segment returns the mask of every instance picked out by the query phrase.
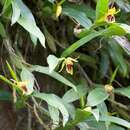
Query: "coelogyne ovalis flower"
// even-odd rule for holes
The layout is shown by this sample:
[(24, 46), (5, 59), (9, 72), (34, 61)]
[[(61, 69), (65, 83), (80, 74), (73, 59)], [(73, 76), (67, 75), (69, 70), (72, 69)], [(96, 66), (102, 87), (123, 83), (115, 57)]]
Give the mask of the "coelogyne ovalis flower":
[(23, 94), (27, 94), (28, 92), (28, 87), (27, 89), (28, 81), (22, 81), (20, 82), (16, 82), (16, 84), (20, 90), (21, 90)]
[(120, 11), (115, 9), (117, 8), (113, 7), (109, 9), (108, 10), (108, 11), (105, 16), (105, 21), (108, 23), (114, 23), (115, 21), (115, 14), (116, 14)]
[(79, 62), (77, 60), (70, 57), (67, 58), (66, 57), (62, 63), (62, 64), (61, 68), (59, 72), (61, 72), (63, 69), (65, 65), (66, 67), (66, 69), (67, 73), (68, 73), (72, 75), (73, 75), (73, 66), (74, 62)]

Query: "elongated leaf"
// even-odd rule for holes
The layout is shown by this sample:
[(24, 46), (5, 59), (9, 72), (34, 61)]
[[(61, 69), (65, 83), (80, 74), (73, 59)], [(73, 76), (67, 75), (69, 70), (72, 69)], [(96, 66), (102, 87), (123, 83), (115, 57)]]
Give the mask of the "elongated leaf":
[(4, 39), (6, 37), (6, 33), (3, 25), (0, 21), (0, 34)]
[(78, 126), (80, 130), (89, 130), (89, 127), (87, 123), (83, 122), (81, 123), (79, 123)]
[[(88, 125), (89, 128), (87, 130), (107, 130), (108, 129), (108, 130), (125, 130), (125, 128), (118, 125), (115, 125), (115, 124), (109, 124), (109, 126), (107, 127), (105, 126), (105, 122), (101, 121), (98, 122), (95, 120), (90, 118), (90, 120), (88, 120), (86, 123)], [(83, 129), (84, 130), (84, 129)], [(86, 129), (85, 130), (86, 130)]]
[(4, 5), (2, 12), (3, 13), (7, 12), (6, 11), (11, 5), (12, 0), (5, 0)]
[(78, 12), (82, 12), (83, 13), (89, 18), (93, 20), (95, 19), (95, 11), (91, 6), (84, 3), (76, 4), (72, 4), (68, 2), (67, 4), (67, 2), (63, 4), (63, 14), (64, 12), (64, 7), (66, 10), (67, 8), (69, 12), (69, 9), (77, 10)]
[(59, 112), (58, 108), (56, 108), (52, 106), (48, 105), (48, 107), (51, 118), (53, 121), (52, 129), (55, 129), (58, 125), (60, 120), (59, 119)]
[(45, 47), (45, 38), (41, 31), (40, 30), (36, 25), (37, 24), (32, 23), (31, 25), (30, 20), (25, 19), (24, 17), (19, 17), (21, 18), (17, 21), (22, 27), (23, 25), (23, 29), (24, 27), (28, 32), (32, 34), (38, 38), (43, 47)]
[[(100, 115), (101, 116), (106, 117), (107, 119), (108, 114), (108, 110), (106, 104), (104, 102), (100, 104), (96, 107), (99, 109)], [(110, 121), (106, 120), (105, 123), (106, 128), (108, 128), (110, 125)], [(99, 119), (100, 119), (100, 118), (99, 117)]]
[(74, 52), (73, 54), (75, 57), (79, 57), (78, 61), (86, 62), (84, 63), (91, 67), (94, 68), (96, 68), (96, 58), (83, 53), (78, 52)]
[(62, 104), (62, 100), (57, 96), (53, 94), (38, 93), (35, 93), (34, 96), (45, 101), (50, 105), (58, 109), (59, 109), (62, 114), (63, 118), (63, 126), (67, 123), (69, 116), (68, 112), (63, 103)]
[[(97, 37), (101, 35), (109, 35), (107, 36), (112, 35), (117, 35), (116, 30), (117, 30), (116, 25), (113, 25), (113, 27), (105, 29), (106, 30), (102, 30), (97, 32), (92, 32), (86, 36), (82, 38), (74, 43), (68, 48), (63, 52), (61, 56), (64, 57), (66, 57), (72, 53), (77, 49), (82, 46), (86, 43), (93, 39), (93, 38)], [(123, 35), (126, 33), (123, 31), (124, 30), (119, 27), (119, 30), (123, 30), (119, 33), (118, 31), (118, 34)]]
[(49, 69), (50, 68), (46, 67), (36, 65), (32, 67), (31, 70), (34, 71), (42, 73), (50, 76), (54, 78), (55, 79), (56, 79), (61, 82), (68, 86), (72, 87), (75, 91), (77, 91), (76, 86), (68, 80), (61, 75), (54, 71), (53, 70), (50, 74)]
[(106, 14), (108, 10), (108, 6), (109, 0), (97, 0), (96, 11), (96, 20), (98, 20), (104, 16), (106, 15), (104, 14)]
[(56, 46), (54, 37), (53, 37), (47, 29), (45, 25), (43, 25), (45, 37), (48, 44), (49, 49), (50, 48), (52, 52), (56, 53)]
[(106, 51), (102, 51), (101, 55), (100, 66), (100, 77), (103, 78), (106, 74), (109, 68), (109, 64), (110, 60), (109, 62), (109, 56)]
[(130, 86), (129, 86), (125, 88), (119, 88), (114, 90), (115, 93), (118, 93), (129, 98), (130, 98)]
[(105, 118), (103, 117), (99, 120), (105, 121), (106, 121), (106, 120), (119, 125), (123, 126), (127, 128), (130, 128), (130, 122), (127, 121), (117, 117), (112, 116), (108, 116)]
[(73, 8), (69, 6), (65, 6), (63, 9), (63, 14), (67, 15), (68, 16), (73, 18), (84, 27), (86, 28), (90, 28), (92, 25), (92, 24), (91, 20), (87, 17), (86, 13), (80, 10), (77, 10), (77, 8)]
[(23, 0), (15, 0), (14, 3), (15, 1), (18, 6), (21, 12), (21, 16), (24, 17), (24, 18), (29, 20), (30, 22), (30, 24), (35, 23), (35, 20), (30, 10), (22, 1)]
[(18, 20), (20, 16), (21, 11), (16, 2), (12, 2), (13, 13), (12, 16), (11, 25), (15, 24)]
[(98, 32), (94, 32), (82, 38), (74, 43), (69, 47), (62, 53), (62, 57), (66, 57), (72, 53), (77, 49), (82, 46), (86, 43), (93, 39), (94, 38), (100, 36), (102, 34), (104, 34), (102, 33), (106, 30), (102, 30)]
[(109, 130), (124, 130), (126, 129), (122, 127), (117, 125), (110, 125), (110, 126)]
[(34, 36), (38, 38), (43, 47), (45, 47), (45, 38), (43, 34), (39, 28), (37, 26), (34, 18), (31, 12), (25, 4), (20, 0), (15, 0), (14, 3), (15, 1), (18, 9), (19, 7), (21, 14), (21, 15), (19, 19), (17, 21), (20, 25), (30, 33), (34, 35)]
[(115, 66), (115, 67), (119, 66), (119, 71), (124, 77), (127, 76), (128, 72), (127, 70), (128, 70), (127, 64), (126, 63), (124, 59), (122, 51), (119, 45), (112, 40), (110, 40), (109, 39), (108, 44), (109, 42), (108, 51)]
[(93, 90), (89, 93), (89, 94), (87, 98), (87, 105), (91, 106), (95, 106), (101, 103), (108, 98), (109, 95), (108, 94), (104, 89), (105, 88), (97, 88)]
[(34, 45), (34, 48), (37, 44), (37, 39), (38, 41), (37, 37), (30, 33), (30, 37)]
[(118, 25), (126, 31), (126, 33), (130, 33), (130, 26), (126, 24), (120, 24)]
[(114, 36), (113, 38), (124, 50), (124, 51), (130, 55), (130, 43), (126, 37), (122, 36)]
[(85, 121), (89, 116), (90, 118), (91, 112), (79, 109), (77, 109), (75, 115), (75, 119), (68, 122), (65, 127), (60, 127), (55, 130), (72, 130), (73, 128), (74, 127), (79, 124), (79, 123)]
[(92, 109), (92, 112), (91, 112), (97, 121), (99, 121), (99, 117), (100, 117), (99, 113), (99, 109), (97, 107), (96, 109)]

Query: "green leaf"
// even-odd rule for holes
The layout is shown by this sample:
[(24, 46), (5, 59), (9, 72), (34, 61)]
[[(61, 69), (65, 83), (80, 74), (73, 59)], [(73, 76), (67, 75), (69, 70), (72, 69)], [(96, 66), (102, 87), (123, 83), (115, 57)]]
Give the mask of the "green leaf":
[(69, 103), (73, 102), (82, 97), (87, 93), (87, 91), (86, 87), (85, 87), (82, 85), (78, 85), (77, 88), (77, 92), (73, 90), (75, 89), (71, 89), (65, 93), (62, 99), (67, 103)]
[(109, 130), (124, 130), (126, 129), (122, 127), (117, 125), (112, 124), (111, 126), (110, 124)]
[(79, 61), (83, 62), (88, 66), (94, 68), (96, 68), (96, 64), (97, 62), (95, 57), (88, 55), (84, 53), (76, 52), (74, 52), (72, 56), (74, 55), (75, 57), (79, 57), (78, 60)]
[(45, 37), (49, 48), (50, 48), (53, 53), (56, 53), (56, 46), (54, 37), (50, 34), (45, 25), (43, 25)]
[(109, 37), (112, 36), (116, 35), (121, 36), (126, 34), (126, 32), (119, 24), (115, 23), (111, 25), (110, 25), (107, 29), (103, 34), (103, 35), (108, 37), (109, 35)]
[(63, 119), (63, 126), (66, 124), (69, 118), (69, 116), (68, 112), (66, 108), (62, 102), (62, 100), (57, 96), (53, 94), (38, 93), (36, 93), (33, 95), (37, 98), (41, 99), (45, 101), (50, 105), (58, 109), (60, 109), (58, 110), (62, 113)]
[(128, 71), (128, 67), (123, 56), (123, 54), (120, 46), (116, 43), (115, 42), (114, 40), (110, 40), (108, 41), (109, 45), (107, 48), (108, 51), (115, 66), (115, 67), (119, 66), (119, 71), (124, 77), (127, 76), (128, 72), (127, 69)]
[(130, 123), (127, 121), (117, 117), (112, 116), (108, 116), (104, 118), (103, 116), (100, 120), (103, 121), (108, 121), (119, 125), (123, 126), (127, 128), (130, 128)]
[(82, 38), (74, 43), (63, 52), (61, 56), (64, 57), (66, 57), (72, 53), (77, 49), (85, 44), (94, 38), (99, 36), (102, 35), (105, 30), (103, 30), (96, 32), (91, 32), (93, 33), (89, 34), (86, 36)]
[(21, 79), (23, 82), (27, 81), (27, 93), (25, 94), (29, 95), (34, 91), (34, 87), (33, 89), (34, 85), (34, 81), (35, 79), (33, 75), (28, 69), (24, 68), (22, 68), (22, 71), (20, 77), (21, 75)]
[(49, 66), (50, 73), (56, 68), (60, 60), (60, 58), (58, 58), (55, 56), (50, 54), (47, 58), (47, 62)]
[(11, 25), (15, 24), (18, 20), (20, 16), (21, 11), (16, 2), (12, 2), (12, 6), (13, 12), (12, 16)]
[(58, 108), (56, 108), (50, 105), (48, 105), (49, 113), (51, 117), (51, 118), (53, 121), (52, 129), (55, 129), (58, 125), (60, 120), (59, 119), (59, 112)]
[(103, 78), (106, 74), (109, 69), (109, 63), (110, 65), (109, 56), (106, 50), (103, 50), (101, 53), (100, 67), (99, 70), (100, 68), (99, 73), (100, 71), (100, 77)]
[(93, 90), (88, 94), (87, 101), (87, 105), (91, 106), (95, 106), (102, 103), (103, 101), (107, 99), (109, 95), (108, 94), (105, 90), (104, 88), (97, 88)]
[(130, 26), (126, 24), (120, 24), (119, 22), (119, 26), (125, 30), (127, 32), (125, 33), (130, 33)]
[(55, 79), (56, 79), (62, 83), (63, 83), (68, 86), (72, 87), (76, 92), (77, 90), (77, 89), (75, 85), (68, 80), (58, 73), (54, 71), (53, 70), (51, 74), (49, 71), (50, 71), (48, 67), (38, 66), (40, 65), (34, 65), (36, 66), (31, 66), (33, 67), (29, 69), (32, 71), (34, 71), (42, 73), (50, 76), (54, 78)]
[[(98, 108), (100, 113), (100, 117), (103, 116), (103, 117), (107, 117), (108, 115), (108, 110), (106, 105), (104, 101), (103, 103), (100, 104), (96, 107)], [(107, 129), (110, 125), (110, 121), (107, 121), (106, 119), (105, 124), (105, 125)]]
[(29, 22), (31, 21), (23, 17), (20, 17), (18, 21), (17, 21), (22, 27), (23, 25), (23, 29), (24, 27), (28, 32), (32, 34), (38, 38), (42, 46), (45, 47), (45, 38), (43, 34), (40, 30), (36, 25), (37, 24), (31, 23)]
[(60, 127), (55, 130), (72, 130), (72, 128), (79, 124), (79, 123), (85, 121), (89, 116), (90, 118), (91, 112), (80, 109), (77, 109), (75, 115), (75, 119), (68, 122), (65, 126), (66, 127)]
[(82, 130), (89, 130), (88, 125), (87, 123), (83, 122), (82, 122), (78, 124), (79, 129)]
[(87, 17), (86, 13), (78, 9), (77, 11), (77, 8), (72, 7), (68, 6), (63, 6), (63, 14), (64, 14), (70, 17), (75, 19), (79, 24), (80, 22), (80, 26), (81, 25), (84, 27), (89, 29), (92, 25), (92, 24), (91, 20)]
[(34, 18), (31, 12), (25, 4), (20, 0), (17, 0), (13, 1), (17, 3), (16, 4), (20, 10), (21, 14), (20, 18), (16, 21), (25, 29), (30, 33), (34, 35), (34, 36), (38, 38), (42, 46), (45, 47), (45, 38), (43, 34), (39, 28), (37, 26)]
[(115, 93), (118, 93), (129, 98), (130, 98), (130, 86), (129, 86), (125, 88), (119, 88), (114, 90)]
[(96, 11), (96, 20), (98, 20), (103, 17), (104, 17), (108, 10), (108, 6), (109, 0), (97, 0)]
[(126, 37), (124, 36), (114, 36), (113, 38), (116, 42), (117, 43), (121, 46), (128, 55), (130, 55), (130, 43)]
[(30, 24), (33, 24), (31, 23), (35, 24), (35, 20), (33, 15), (30, 10), (22, 1), (23, 0), (16, 0), (14, 1), (19, 8), (21, 12), (21, 16), (30, 21)]
[(89, 111), (84, 110), (80, 109), (77, 109), (76, 112), (75, 117), (75, 121), (74, 122), (78, 123), (83, 121), (87, 119), (91, 114), (91, 112)]
[(107, 107), (105, 103), (106, 102), (104, 102), (100, 104), (96, 107), (99, 109), (101, 115), (104, 116), (108, 115), (108, 112)]
[(3, 39), (4, 37), (5, 39), (6, 35), (5, 29), (2, 23), (0, 21), (0, 35), (1, 35)]
[(100, 117), (99, 113), (99, 109), (97, 108), (91, 110), (93, 111), (91, 112), (97, 121), (99, 121), (99, 117)]
[(34, 45), (34, 48), (37, 44), (37, 39), (38, 41), (37, 37), (30, 33), (30, 37)]
[(2, 12), (3, 13), (7, 12), (6, 11), (11, 5), (12, 0), (5, 0), (4, 5)]
[[(94, 119), (91, 119), (91, 118), (87, 120), (86, 123), (89, 128), (87, 130), (125, 130), (125, 128), (118, 125), (115, 125), (115, 124), (109, 124), (109, 126), (107, 127), (105, 126), (105, 122), (102, 121), (98, 121), (98, 122), (95, 120)], [(84, 130), (84, 129), (83, 130)], [(86, 130), (86, 129), (85, 130)]]

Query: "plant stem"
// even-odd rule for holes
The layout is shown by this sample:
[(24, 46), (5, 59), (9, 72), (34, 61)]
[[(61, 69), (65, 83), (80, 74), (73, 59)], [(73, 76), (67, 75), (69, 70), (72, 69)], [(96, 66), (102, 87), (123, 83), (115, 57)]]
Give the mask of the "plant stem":
[(84, 108), (85, 104), (84, 97), (83, 95), (80, 99), (80, 107), (83, 108)]

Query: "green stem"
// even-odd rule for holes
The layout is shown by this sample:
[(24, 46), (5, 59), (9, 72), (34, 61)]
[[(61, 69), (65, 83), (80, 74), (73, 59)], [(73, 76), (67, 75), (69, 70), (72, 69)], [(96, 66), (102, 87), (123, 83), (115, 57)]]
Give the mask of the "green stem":
[(83, 108), (84, 108), (85, 104), (84, 97), (83, 95), (80, 99), (80, 107)]
[(1, 75), (0, 74), (0, 79), (7, 83), (8, 84), (16, 88), (18, 88), (18, 86), (13, 83), (5, 77)]
[(14, 80), (18, 82), (18, 79), (15, 73), (12, 68), (8, 62), (7, 60), (6, 62), (7, 66), (10, 73)]
[(57, 4), (61, 5), (67, 0), (62, 0)]

